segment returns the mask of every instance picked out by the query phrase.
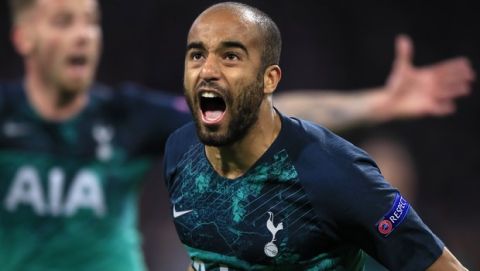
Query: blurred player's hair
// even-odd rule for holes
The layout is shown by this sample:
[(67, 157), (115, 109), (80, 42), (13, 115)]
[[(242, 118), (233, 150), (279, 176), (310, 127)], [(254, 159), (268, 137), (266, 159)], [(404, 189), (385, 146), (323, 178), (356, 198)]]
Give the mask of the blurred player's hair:
[(36, 2), (36, 0), (9, 0), (10, 14), (12, 23), (16, 23), (24, 12), (33, 6)]

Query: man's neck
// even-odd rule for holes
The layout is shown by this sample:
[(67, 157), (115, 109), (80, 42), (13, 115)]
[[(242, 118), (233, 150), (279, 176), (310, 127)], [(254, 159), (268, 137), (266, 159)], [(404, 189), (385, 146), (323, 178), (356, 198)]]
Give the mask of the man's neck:
[(25, 89), (29, 102), (39, 115), (46, 120), (53, 121), (64, 121), (69, 119), (78, 114), (86, 105), (88, 98), (87, 91), (72, 92), (60, 89), (54, 86), (46, 84), (36, 76), (32, 75), (28, 75), (25, 79)]
[(234, 179), (244, 175), (269, 148), (279, 134), (281, 127), (281, 122), (280, 117), (273, 107), (262, 104), (266, 109), (260, 112), (258, 120), (250, 129), (242, 139), (229, 146), (220, 147), (206, 146), (205, 148), (207, 157), (217, 173), (229, 179)]

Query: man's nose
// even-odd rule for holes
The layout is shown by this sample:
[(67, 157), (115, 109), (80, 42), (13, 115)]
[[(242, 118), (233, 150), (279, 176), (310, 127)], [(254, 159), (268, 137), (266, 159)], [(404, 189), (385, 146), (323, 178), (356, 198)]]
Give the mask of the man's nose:
[(209, 55), (205, 60), (200, 72), (200, 78), (207, 81), (215, 80), (219, 78), (221, 73), (220, 70), (220, 64), (217, 59), (215, 55)]
[(96, 37), (97, 34), (98, 36), (98, 29), (90, 24), (83, 22), (77, 22), (75, 26), (74, 32), (75, 34), (76, 43), (80, 45), (84, 45), (89, 43), (93, 41)]

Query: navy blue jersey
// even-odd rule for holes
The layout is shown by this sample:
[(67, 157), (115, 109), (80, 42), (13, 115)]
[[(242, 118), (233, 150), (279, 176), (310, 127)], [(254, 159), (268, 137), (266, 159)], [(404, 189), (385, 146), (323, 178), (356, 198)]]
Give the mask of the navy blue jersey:
[(138, 271), (144, 269), (137, 229), (137, 197), (140, 181), (154, 158), (162, 154), (166, 139), (170, 133), (190, 119), (188, 112), (180, 109), (182, 101), (170, 96), (142, 91), (135, 85), (125, 85), (117, 89), (112, 89), (102, 86), (96, 86), (91, 89), (87, 106), (77, 115), (67, 121), (55, 122), (43, 120), (29, 104), (23, 87), (18, 84), (0, 85), (0, 267), (1, 271), (90, 270)]
[(233, 180), (224, 178), (215, 172), (205, 155), (204, 145), (197, 138), (194, 124), (190, 123), (173, 133), (167, 141), (165, 160), (166, 181), (173, 210), (173, 217), (179, 237), (187, 249), (195, 270), (363, 270), (364, 251), (371, 255), (392, 270), (423, 270), (432, 264), (442, 253), (443, 244), (428, 228), (398, 191), (385, 181), (375, 163), (365, 152), (320, 126), (301, 120), (281, 116), (282, 126), (279, 135), (267, 151), (244, 175)]

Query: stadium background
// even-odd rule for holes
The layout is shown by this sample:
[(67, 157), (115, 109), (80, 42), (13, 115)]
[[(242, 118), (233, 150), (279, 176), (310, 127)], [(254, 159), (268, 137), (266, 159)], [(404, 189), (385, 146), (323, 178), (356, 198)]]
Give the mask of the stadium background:
[[(281, 64), (284, 75), (278, 91), (299, 88), (341, 89), (345, 91), (382, 85), (389, 72), (394, 52), (394, 36), (399, 33), (409, 34), (414, 39), (415, 51), (414, 61), (416, 65), (424, 65), (459, 55), (465, 55), (471, 60), (476, 71), (480, 71), (480, 42), (478, 9), (466, 1), (451, 1), (447, 4), (425, 1), (369, 1), (268, 1), (244, 1), (258, 7), (268, 13), (279, 25), (284, 42)], [(418, 196), (415, 207), (423, 218), (470, 270), (480, 270), (480, 241), (478, 199), (480, 189), (479, 128), (480, 103), (479, 84), (475, 82), (471, 96), (458, 101), (458, 113), (445, 118), (426, 118), (408, 121), (397, 121), (375, 127), (356, 129), (341, 135), (357, 143), (366, 137), (381, 131), (393, 134), (404, 142), (413, 155), (419, 179)], [(216, 1), (196, 1), (117, 0), (101, 1), (104, 33), (104, 50), (97, 80), (113, 85), (126, 81), (133, 81), (155, 89), (161, 89), (176, 94), (182, 94), (183, 63), (186, 34), (194, 18), (205, 8)], [(150, 175), (148, 194), (142, 202), (142, 228), (154, 237), (146, 241), (148, 263), (154, 270), (174, 270), (184, 263), (185, 257), (172, 230), (161, 178), (161, 169), (157, 168)], [(0, 78), (6, 80), (18, 78), (22, 72), (22, 63), (12, 48), (9, 38), (9, 19), (6, 1), (0, 1)]]

